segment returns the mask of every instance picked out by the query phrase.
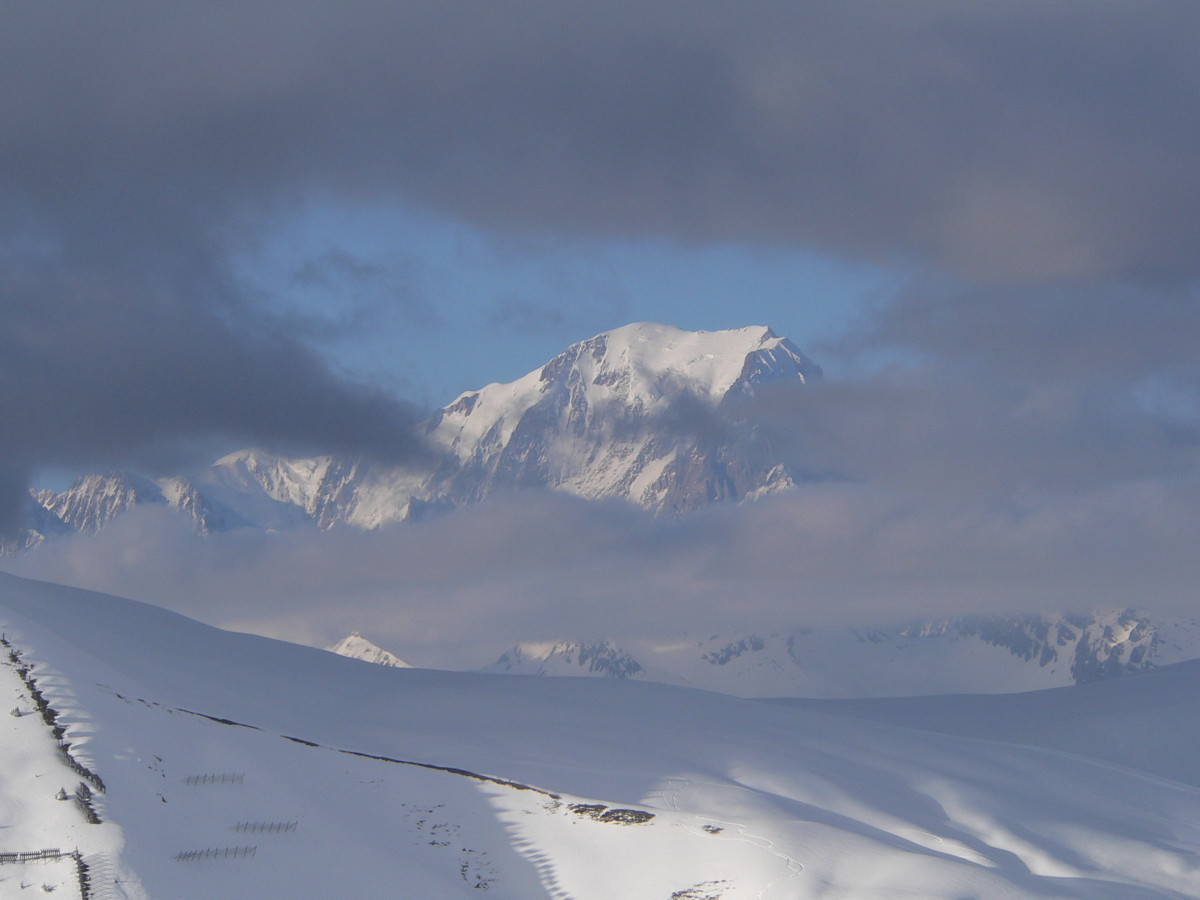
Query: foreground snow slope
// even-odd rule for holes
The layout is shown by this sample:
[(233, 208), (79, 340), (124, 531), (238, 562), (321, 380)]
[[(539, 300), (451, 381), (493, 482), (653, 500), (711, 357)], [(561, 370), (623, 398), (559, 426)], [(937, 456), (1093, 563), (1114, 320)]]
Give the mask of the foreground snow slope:
[[(354, 896), (429, 898), (488, 895), (509, 898), (775, 898), (1016, 897), (1175, 898), (1200, 896), (1200, 789), (1070, 753), (919, 731), (827, 711), (745, 700), (660, 685), (612, 680), (518, 678), (380, 667), (262, 638), (222, 632), (143, 604), (2, 576), (0, 580), (0, 627), (67, 728), (73, 754), (105, 780), (97, 809), (111, 833), (103, 898), (318, 898)], [(13, 760), (54, 753), (49, 735), (40, 751), (34, 737), (0, 743), (0, 826), (11, 826), (31, 805), (56, 803), (37, 780), (14, 775)], [(15, 837), (72, 850), (81, 825), (59, 821), (56, 809), (36, 836), (0, 827), (0, 851), (35, 849), (8, 845)], [(0, 867), (0, 895), (18, 897), (35, 863)], [(1193, 735), (1166, 723), (1153, 738), (1194, 754)], [(1200, 699), (1200, 673), (1183, 669), (1177, 690)], [(21, 691), (13, 665), (0, 667), (6, 689)], [(1067, 715), (1074, 695), (1067, 691), (1046, 702)]]

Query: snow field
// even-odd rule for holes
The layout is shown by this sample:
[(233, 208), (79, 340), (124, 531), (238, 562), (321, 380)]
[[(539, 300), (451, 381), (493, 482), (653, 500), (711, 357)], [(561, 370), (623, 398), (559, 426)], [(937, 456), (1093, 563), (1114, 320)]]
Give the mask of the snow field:
[[(103, 812), (125, 834), (119, 857), (155, 900), (393, 896), (418, 900), (486, 895), (521, 900), (542, 896), (580, 900), (733, 900), (739, 898), (1174, 898), (1200, 897), (1200, 789), (1076, 753), (920, 731), (825, 708), (758, 702), (660, 685), (607, 680), (504, 677), (378, 667), (303, 647), (219, 631), (142, 604), (4, 577), (0, 579), (0, 622), (71, 691), (93, 722), (86, 752), (108, 785)], [(58, 819), (55, 801), (47, 799), (40, 836), (56, 847), (87, 826)], [(1200, 672), (1183, 669), (1162, 703), (1200, 698)], [(1189, 730), (1164, 728), (1153, 738), (1182, 756), (1198, 750)], [(5, 802), (42, 802), (24, 779), (5, 783)], [(24, 738), (2, 744), (2, 772), (25, 763)], [(1114, 716), (1127, 701), (1153, 707), (1156, 691), (1111, 695)], [(1074, 688), (1050, 699), (1068, 723)], [(967, 711), (976, 698), (943, 698), (949, 707)], [(254, 847), (239, 856), (214, 851)]]

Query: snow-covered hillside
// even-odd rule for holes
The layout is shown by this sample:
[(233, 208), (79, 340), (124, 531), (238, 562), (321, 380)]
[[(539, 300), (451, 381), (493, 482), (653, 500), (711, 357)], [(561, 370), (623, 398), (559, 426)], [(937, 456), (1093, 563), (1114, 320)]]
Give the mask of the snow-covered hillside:
[[(1180, 667), (1053, 692), (1002, 698), (1014, 723), (1025, 703), (1066, 733), (1075, 726), (1076, 697), (1109, 716), (1119, 732), (1150, 723), (1157, 750), (1153, 777), (1137, 770), (1139, 740), (1107, 739), (1093, 760), (1083, 733), (1071, 751), (1040, 749), (1045, 732), (1035, 728), (1000, 740), (922, 731), (881, 721), (890, 708), (906, 726), (970, 711), (979, 698), (942, 698), (943, 710), (906, 720), (904, 701), (878, 701), (868, 709), (749, 701), (681, 688), (617, 680), (520, 678), (370, 666), (325, 652), (210, 628), (144, 604), (0, 576), (0, 626), (10, 654), (0, 666), (0, 689), (21, 715), (0, 717), (0, 833), (4, 852), (79, 849), (96, 898), (322, 898), (351, 896), (553, 898), (724, 900), (740, 898), (1178, 898), (1200, 896), (1200, 784), (1195, 717), (1177, 714), (1200, 701), (1200, 669)], [(0, 894), (79, 896), (75, 856), (38, 860), (0, 857)], [(54, 799), (91, 779), (89, 802)], [(58, 753), (51, 723), (60, 728), (65, 750)], [(37, 714), (35, 690), (52, 716)], [(102, 822), (88, 825), (85, 806)]]
[(627, 678), (690, 686), (746, 697), (787, 696), (843, 698), (951, 693), (996, 693), (1035, 690), (1094, 681), (1200, 657), (1200, 620), (1157, 621), (1142, 612), (1130, 609), (1078, 615), (1056, 614), (968, 617), (889, 628), (797, 628), (789, 631), (687, 639), (670, 642), (632, 642), (623, 646), (601, 640), (521, 643), (481, 671), (515, 674)]
[(23, 544), (34, 545), (57, 532), (43, 521), (48, 513), (68, 531), (94, 531), (132, 506), (150, 504), (179, 509), (201, 533), (245, 527), (280, 530), (307, 524), (326, 529), (341, 525), (368, 528), (415, 518), (432, 509), (469, 505), (495, 492), (539, 487), (592, 499), (619, 498), (656, 512), (681, 513), (719, 501), (737, 501), (792, 487), (792, 475), (751, 423), (735, 419), (733, 407), (768, 383), (802, 385), (821, 373), (790, 341), (762, 327), (694, 333), (663, 325), (639, 322), (582, 341), (518, 380), (464, 393), (423, 425), (433, 460), (415, 468), (374, 465), (330, 456), (296, 459), (253, 448), (227, 455), (201, 472), (153, 481), (127, 472), (84, 476), (65, 491), (34, 491)]

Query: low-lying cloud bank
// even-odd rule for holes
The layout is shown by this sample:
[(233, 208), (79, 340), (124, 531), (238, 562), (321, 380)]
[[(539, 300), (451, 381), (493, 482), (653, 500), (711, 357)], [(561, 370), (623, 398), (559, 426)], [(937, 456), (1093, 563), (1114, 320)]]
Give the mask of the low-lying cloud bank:
[(1194, 611), (1200, 564), (1191, 536), (1200, 528), (1200, 485), (1137, 481), (1068, 495), (1027, 498), (1025, 504), (960, 501), (944, 495), (919, 504), (912, 497), (850, 484), (815, 484), (750, 506), (718, 509), (681, 521), (656, 520), (628, 508), (596, 505), (543, 494), (514, 495), (426, 522), (374, 531), (258, 535), (231, 533), (199, 540), (162, 510), (137, 510), (95, 536), (74, 538), (8, 561), (8, 570), (148, 600), (211, 623), (320, 645), (358, 629), (417, 664), (454, 667), (483, 666), (516, 640), (568, 638), (673, 639), (686, 632), (697, 637), (799, 625), (882, 624), (979, 612), (1064, 611), (1139, 605), (1169, 616)]

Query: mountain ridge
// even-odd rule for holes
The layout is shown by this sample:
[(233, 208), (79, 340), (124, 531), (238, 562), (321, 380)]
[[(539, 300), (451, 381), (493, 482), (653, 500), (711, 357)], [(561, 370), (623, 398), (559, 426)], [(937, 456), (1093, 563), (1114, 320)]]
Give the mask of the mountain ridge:
[(1068, 615), (1054, 613), (975, 616), (917, 622), (897, 627), (793, 628), (789, 630), (726, 634), (671, 642), (568, 640), (519, 643), (479, 671), (506, 674), (598, 677), (680, 684), (744, 697), (795, 696), (835, 699), (905, 696), (938, 693), (1004, 693), (1077, 685), (1128, 675), (1200, 657), (1200, 620), (1157, 621), (1143, 611), (1129, 608)]
[[(154, 505), (177, 510), (202, 534), (246, 527), (277, 531), (305, 525), (325, 530), (342, 525), (365, 529), (417, 518), (431, 510), (472, 505), (496, 492), (533, 488), (561, 491), (588, 499), (620, 499), (658, 514), (681, 515), (718, 502), (738, 502), (794, 487), (792, 475), (749, 421), (729, 427), (736, 400), (752, 397), (765, 384), (804, 386), (822, 373), (791, 341), (762, 326), (692, 332), (656, 323), (633, 323), (578, 342), (515, 381), (464, 392), (420, 426), (437, 459), (429, 469), (384, 466), (339, 456), (291, 458), (256, 447), (234, 451), (198, 473), (151, 480), (131, 472), (85, 475), (64, 491), (31, 491), (32, 502), (61, 520), (70, 531), (92, 532), (132, 507)], [(26, 547), (54, 535), (32, 512), (26, 518)]]

